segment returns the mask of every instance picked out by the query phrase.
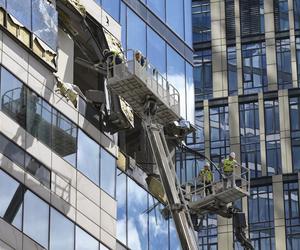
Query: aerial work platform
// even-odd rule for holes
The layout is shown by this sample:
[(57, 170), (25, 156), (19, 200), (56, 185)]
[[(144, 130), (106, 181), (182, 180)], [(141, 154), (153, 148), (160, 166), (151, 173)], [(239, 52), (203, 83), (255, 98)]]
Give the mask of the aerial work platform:
[(122, 63), (116, 64), (115, 59), (116, 55), (110, 59), (112, 63), (108, 63), (107, 87), (116, 94), (122, 97), (129, 103), (136, 114), (142, 118), (146, 115), (144, 113), (145, 97), (150, 97), (155, 99), (157, 107), (157, 111), (153, 119), (160, 124), (165, 125), (173, 121), (176, 121), (180, 119), (180, 96), (178, 91), (149, 63), (145, 59), (143, 63), (136, 60), (135, 55), (136, 51), (130, 50), (123, 53), (130, 59), (122, 58)]
[[(188, 205), (191, 210), (194, 213), (199, 215), (207, 213), (209, 211), (214, 211), (220, 215), (224, 216), (224, 211), (222, 211), (227, 205), (236, 201), (246, 196), (250, 196), (250, 169), (240, 166), (235, 168), (232, 176), (232, 183), (230, 180), (226, 181), (226, 177), (224, 175), (219, 181), (214, 181), (209, 185), (205, 185), (205, 180), (202, 184), (197, 177), (192, 185), (191, 183), (185, 185), (185, 191), (186, 195), (189, 199)], [(213, 193), (207, 195), (205, 191), (210, 187)]]

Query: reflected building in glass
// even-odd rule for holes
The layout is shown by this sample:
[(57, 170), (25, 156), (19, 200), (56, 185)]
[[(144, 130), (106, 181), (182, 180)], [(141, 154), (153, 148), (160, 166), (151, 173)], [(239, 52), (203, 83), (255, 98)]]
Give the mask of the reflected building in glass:
[[(299, 179), (300, 159), (300, 141), (299, 137), (300, 121), (299, 105), (300, 95), (299, 87), (300, 61), (300, 0), (294, 0), (224, 0), (220, 1), (192, 0), (194, 63), (195, 103), (195, 123), (198, 131), (187, 138), (187, 144), (199, 152), (203, 153), (218, 165), (232, 150), (236, 153), (238, 162), (251, 170), (251, 196), (238, 201), (235, 205), (246, 213), (248, 221), (248, 234), (256, 250), (300, 249)], [(243, 249), (236, 240), (233, 233), (232, 221), (218, 216), (210, 215), (203, 223), (202, 229), (199, 233), (201, 249)], [(191, 173), (198, 174), (192, 169), (195, 165), (201, 170), (203, 163), (189, 157), (177, 156), (184, 159), (177, 170), (182, 182), (186, 182)]]
[[(193, 65), (192, 16), (192, 1), (186, 0), (0, 0), (0, 249), (8, 250), (15, 249), (83, 250), (128, 249), (136, 250), (159, 249), (173, 250), (181, 249), (173, 221), (164, 219), (160, 212), (163, 206), (151, 193), (146, 179), (153, 162), (149, 144), (145, 137), (139, 118), (135, 117), (134, 130), (124, 130), (111, 122), (126, 118), (119, 98), (108, 91), (106, 85), (106, 68), (104, 56), (105, 49), (123, 51), (130, 49), (139, 50), (161, 75), (180, 91), (181, 116), (193, 122), (195, 115), (195, 95)], [(205, 86), (197, 91), (211, 91), (209, 75), (212, 70), (212, 50), (199, 55), (199, 64), (206, 64), (206, 74), (196, 82), (206, 81)], [(209, 41), (211, 32), (204, 32), (199, 39)], [(212, 120), (216, 120), (219, 112), (228, 114), (228, 109), (217, 110)], [(226, 144), (229, 139), (227, 135), (215, 139)], [(208, 1), (202, 11), (210, 15)], [(280, 51), (286, 49), (286, 40), (282, 40)], [(205, 221), (217, 223), (215, 217), (209, 218)], [(204, 150), (204, 137), (198, 142)], [(203, 113), (198, 112), (196, 117), (203, 118)], [(292, 106), (299, 102), (293, 99)], [(207, 235), (208, 231), (204, 229), (203, 234)]]

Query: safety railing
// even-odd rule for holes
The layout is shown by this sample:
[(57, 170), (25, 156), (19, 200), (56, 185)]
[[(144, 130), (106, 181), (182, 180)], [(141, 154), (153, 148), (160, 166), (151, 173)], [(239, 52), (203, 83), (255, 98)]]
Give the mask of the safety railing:
[(214, 195), (222, 193), (234, 188), (246, 195), (250, 195), (250, 169), (240, 165), (237, 165), (234, 169), (232, 173), (228, 173), (226, 174), (223, 172), (220, 179), (214, 182), (214, 176), (211, 182), (207, 181), (204, 176), (204, 178), (198, 177), (182, 185), (183, 191), (184, 189), (185, 197), (189, 200), (195, 202), (203, 199), (210, 195)]
[[(116, 81), (120, 80), (129, 79), (133, 75), (137, 76), (140, 80), (144, 82), (147, 86), (157, 97), (171, 108), (176, 114), (180, 115), (180, 95), (177, 89), (173, 85), (169, 83), (166, 79), (157, 69), (157, 68), (150, 64), (146, 58), (142, 56), (138, 60), (137, 55), (138, 51), (132, 50), (128, 50), (121, 54), (115, 54), (108, 58), (107, 65), (107, 74), (108, 80), (113, 79)], [(126, 55), (127, 59), (123, 56)]]

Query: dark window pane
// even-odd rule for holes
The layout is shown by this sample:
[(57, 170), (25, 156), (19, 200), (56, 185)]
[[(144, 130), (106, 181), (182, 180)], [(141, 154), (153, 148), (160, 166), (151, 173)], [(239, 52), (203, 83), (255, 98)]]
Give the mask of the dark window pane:
[(284, 39), (280, 40), (276, 40), (277, 69), (278, 83), (280, 89), (284, 89), (293, 87), (292, 86), (292, 76), (291, 61), (290, 44), (290, 40), (288, 39)]
[(32, 0), (32, 31), (51, 48), (55, 51), (56, 51), (57, 47), (57, 42), (58, 22), (58, 15), (56, 10), (55, 7), (46, 0)]
[(8, 12), (12, 15), (21, 23), (29, 29), (31, 29), (31, 0), (21, 0), (23, 1), (17, 0), (8, 0), (7, 3), (7, 8)]
[(27, 130), (30, 134), (38, 139), (46, 145), (50, 147), (51, 147), (51, 125), (52, 107), (44, 100), (36, 94), (30, 90), (28, 90), (27, 101), (27, 109), (26, 126)]
[(31, 192), (26, 190), (24, 197), (24, 233), (31, 237), (33, 239), (46, 248), (48, 247), (49, 213), (49, 205), (47, 204)]
[(235, 33), (236, 35), (235, 28), (235, 9), (234, 0), (225, 0), (225, 12), (226, 30), (226, 39), (235, 39)]
[(1, 95), (1, 102), (0, 104), (1, 110), (13, 119), (20, 125), (25, 128), (26, 120), (26, 89), (22, 83), (14, 76), (4, 68), (2, 66), (1, 71), (1, 87), (0, 91)]
[(50, 181), (51, 183), (50, 176), (51, 174), (49, 169), (48, 169), (36, 160), (27, 154), (25, 158), (25, 167), (28, 172), (38, 180), (45, 186), (49, 188), (50, 188)]
[(115, 194), (115, 187), (116, 169), (116, 159), (105, 150), (102, 147), (101, 150), (101, 188), (114, 198)]
[(295, 25), (295, 29), (300, 29), (300, 0), (294, 0), (294, 15)]
[(228, 83), (228, 91), (229, 95), (237, 95), (238, 91), (237, 80), (237, 64), (236, 51), (236, 47), (234, 46), (227, 48), (227, 57)]
[(60, 249), (69, 250), (73, 250), (74, 248), (74, 223), (73, 223), (64, 216), (55, 210), (55, 209), (51, 208), (50, 232), (50, 250), (62, 250)]
[(0, 171), (0, 217), (2, 217), (7, 222), (12, 224), (21, 230), (22, 226), (22, 205), (23, 201), (22, 194), (22, 189), (19, 183), (2, 171)]
[(241, 32), (242, 36), (247, 36), (252, 35), (259, 34), (264, 32), (264, 1), (262, 0), (251, 0), (253, 1), (245, 0), (240, 0), (240, 8), (241, 28)]
[[(296, 49), (297, 65), (298, 81), (298, 86), (300, 82), (300, 37), (297, 37), (296, 40)], [(300, 7), (300, 4), (299, 5)]]
[(97, 185), (99, 186), (99, 171), (100, 167), (99, 164), (100, 158), (100, 154), (99, 145), (84, 133), (80, 130), (79, 129), (78, 135), (78, 139), (77, 160), (77, 169), (79, 170), (90, 179)]
[(17, 146), (0, 133), (0, 152), (8, 158), (13, 162), (20, 166), (20, 167), (24, 168), (24, 165), (25, 155), (24, 151)]
[(53, 108), (52, 125), (52, 149), (72, 165), (75, 166), (76, 164), (76, 154), (77, 148), (76, 150), (77, 144), (76, 140), (77, 138), (77, 126), (71, 121), (66, 117), (59, 112), (54, 109)]
[(288, 0), (274, 0), (274, 10), (275, 24), (276, 32), (289, 30), (289, 24), (288, 5)]
[(99, 248), (99, 242), (87, 233), (77, 226), (76, 227), (76, 235), (75, 246), (75, 250), (98, 250)]

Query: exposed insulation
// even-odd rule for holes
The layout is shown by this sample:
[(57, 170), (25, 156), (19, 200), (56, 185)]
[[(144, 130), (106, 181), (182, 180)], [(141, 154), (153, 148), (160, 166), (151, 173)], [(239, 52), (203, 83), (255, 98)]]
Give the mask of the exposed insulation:
[(15, 36), (19, 40), (28, 47), (30, 47), (31, 32), (29, 31), (21, 24), (14, 18), (8, 14), (7, 17), (7, 30)]

